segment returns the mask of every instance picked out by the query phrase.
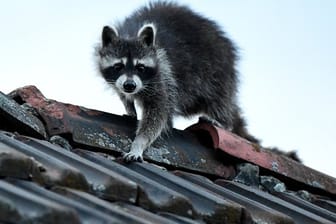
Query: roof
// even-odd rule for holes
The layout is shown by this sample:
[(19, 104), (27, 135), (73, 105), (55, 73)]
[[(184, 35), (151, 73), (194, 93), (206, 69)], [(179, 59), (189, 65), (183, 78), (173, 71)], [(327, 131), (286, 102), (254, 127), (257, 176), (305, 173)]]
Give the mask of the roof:
[(174, 130), (171, 135), (161, 138), (144, 154), (145, 162), (125, 164), (119, 157), (121, 152), (127, 151), (134, 136), (136, 121), (130, 117), (110, 114), (48, 99), (35, 86), (27, 86), (16, 90), (7, 95), (0, 93), (0, 179), (0, 222), (13, 223), (199, 223), (336, 223), (336, 179), (326, 175), (285, 157), (250, 143), (229, 132), (204, 123), (197, 124), (185, 130)]

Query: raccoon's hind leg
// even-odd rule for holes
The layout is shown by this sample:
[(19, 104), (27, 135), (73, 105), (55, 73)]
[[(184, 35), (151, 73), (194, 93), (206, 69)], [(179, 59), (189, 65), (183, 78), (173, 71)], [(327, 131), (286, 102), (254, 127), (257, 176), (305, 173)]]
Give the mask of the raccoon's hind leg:
[(232, 132), (246, 139), (251, 142), (256, 144), (260, 144), (260, 140), (256, 138), (248, 132), (247, 127), (245, 119), (238, 114), (237, 114), (235, 118), (233, 127)]
[(254, 143), (259, 144), (259, 140), (250, 134), (249, 133), (246, 127), (246, 123), (244, 119), (245, 118), (242, 118), (240, 114), (239, 109), (235, 109), (230, 113), (227, 109), (222, 111), (217, 109), (214, 113), (208, 114), (209, 118), (207, 117), (201, 117), (201, 120), (203, 120), (211, 122), (212, 124), (232, 132), (243, 138), (247, 139), (249, 141)]
[(199, 122), (201, 123), (205, 122), (203, 123), (208, 123), (215, 126), (225, 129), (228, 129), (221, 124), (215, 120), (210, 118), (211, 117), (204, 116), (200, 116), (199, 118)]
[[(228, 130), (228, 131), (232, 131), (234, 122), (234, 110), (232, 109), (228, 106), (220, 106), (220, 103), (213, 105), (208, 105), (208, 107), (206, 110), (205, 115), (200, 118), (201, 122), (202, 120), (222, 128)], [(227, 105), (227, 103), (222, 103), (225, 105)]]

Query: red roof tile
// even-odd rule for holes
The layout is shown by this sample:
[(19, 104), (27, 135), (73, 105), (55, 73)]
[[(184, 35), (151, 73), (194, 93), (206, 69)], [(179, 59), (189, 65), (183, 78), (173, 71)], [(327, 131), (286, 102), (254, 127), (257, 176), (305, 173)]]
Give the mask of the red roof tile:
[(306, 166), (298, 162), (281, 155), (274, 153), (270, 150), (266, 150), (255, 144), (253, 144), (244, 139), (225, 130), (205, 123), (200, 123), (188, 128), (188, 130), (197, 131), (202, 130), (207, 132), (211, 136), (214, 149), (219, 149), (232, 156), (257, 165), (270, 171), (291, 179), (328, 192), (332, 194), (336, 194), (336, 179)]

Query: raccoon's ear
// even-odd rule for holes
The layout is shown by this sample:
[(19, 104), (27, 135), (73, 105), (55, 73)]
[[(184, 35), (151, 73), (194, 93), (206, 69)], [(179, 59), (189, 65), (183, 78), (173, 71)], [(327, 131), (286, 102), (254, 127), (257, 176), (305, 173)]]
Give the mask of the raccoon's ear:
[(104, 47), (110, 44), (117, 39), (118, 35), (118, 34), (117, 30), (114, 27), (112, 28), (108, 26), (104, 26), (102, 33), (102, 41), (103, 47)]
[(148, 46), (153, 46), (155, 44), (156, 30), (156, 26), (155, 28), (154, 24), (150, 23), (151, 24), (146, 24), (142, 26), (139, 30), (137, 35), (140, 40), (143, 41), (144, 44)]

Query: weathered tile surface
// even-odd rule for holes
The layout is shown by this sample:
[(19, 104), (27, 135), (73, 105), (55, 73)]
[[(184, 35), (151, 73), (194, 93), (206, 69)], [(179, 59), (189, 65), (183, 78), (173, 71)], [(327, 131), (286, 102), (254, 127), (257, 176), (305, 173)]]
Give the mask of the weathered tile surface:
[[(12, 92), (9, 97), (0, 93), (0, 179), (0, 222), (13, 223), (163, 223), (171, 224), (176, 223), (192, 224), (197, 223), (250, 223), (257, 224), (272, 223), (276, 224), (303, 223), (335, 223), (336, 217), (335, 186), (334, 179), (304, 166), (272, 153), (259, 148), (225, 131), (212, 126), (193, 128), (183, 131), (174, 130), (169, 137), (164, 137), (145, 153), (146, 163), (124, 164), (118, 157), (122, 151), (127, 151), (134, 135), (136, 121), (126, 116), (119, 116), (46, 99), (36, 87), (28, 86)], [(284, 185), (283, 192), (269, 191), (273, 194), (258, 189), (264, 180), (275, 180), (279, 177)], [(293, 192), (293, 187), (303, 191)], [(299, 171), (306, 175), (299, 177)], [(291, 169), (298, 169), (291, 173)]]
[(225, 130), (205, 123), (201, 123), (189, 128), (189, 130), (198, 131), (206, 131), (212, 140), (213, 146), (215, 149), (219, 149), (232, 156), (254, 164), (285, 177), (290, 181), (291, 179), (305, 184), (317, 189), (328, 192), (335, 195), (336, 193), (336, 178), (331, 177), (306, 166), (284, 156), (273, 153), (269, 150), (266, 150), (255, 144), (253, 144), (244, 139)]

